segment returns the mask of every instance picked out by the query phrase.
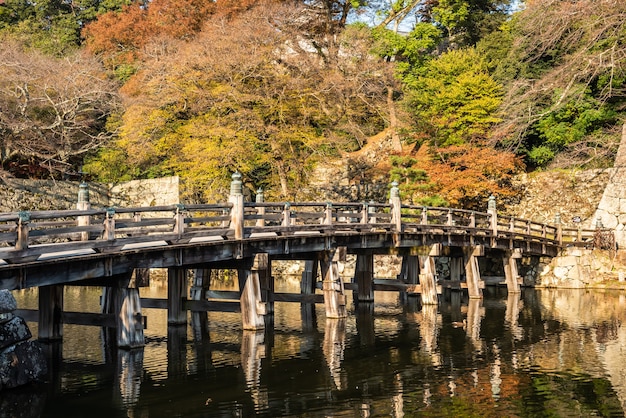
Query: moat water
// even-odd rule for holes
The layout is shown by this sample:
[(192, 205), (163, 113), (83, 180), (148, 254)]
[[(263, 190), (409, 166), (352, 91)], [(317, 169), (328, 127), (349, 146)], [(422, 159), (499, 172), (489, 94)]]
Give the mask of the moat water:
[[(65, 324), (63, 344), (49, 345), (50, 367), (48, 381), (0, 393), (0, 416), (5, 417), (288, 417), (555, 417), (626, 416), (626, 293), (614, 291), (548, 290), (524, 289), (521, 294), (507, 295), (506, 289), (487, 287), (483, 300), (469, 300), (459, 291), (442, 294), (439, 306), (419, 306), (418, 299), (393, 293), (375, 293), (375, 307), (348, 305), (349, 315), (345, 320), (326, 319), (322, 304), (309, 309), (293, 303), (276, 303), (265, 332), (242, 331), (239, 313), (208, 313), (207, 317), (189, 315), (189, 326), (168, 327), (166, 311), (146, 308), (145, 348), (132, 350), (113, 350), (102, 328)], [(67, 288), (65, 294), (65, 311), (99, 311), (100, 288)], [(37, 307), (37, 290), (14, 291), (20, 309)], [(299, 292), (298, 280), (277, 277), (276, 291)], [(154, 282), (151, 287), (140, 289), (143, 297), (166, 297), (166, 287)], [(36, 339), (37, 323), (27, 323)]]

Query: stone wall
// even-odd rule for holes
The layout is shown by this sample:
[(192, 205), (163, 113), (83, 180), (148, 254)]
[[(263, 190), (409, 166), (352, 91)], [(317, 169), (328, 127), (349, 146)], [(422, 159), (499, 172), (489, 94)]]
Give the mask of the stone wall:
[(179, 203), (179, 178), (175, 176), (156, 179), (130, 181), (123, 183), (111, 185), (109, 191), (110, 195), (109, 206), (118, 207), (126, 206), (137, 207), (169, 205)]
[(610, 173), (609, 181), (604, 191), (596, 211), (595, 216), (596, 220), (600, 222), (604, 228), (615, 229), (615, 237), (618, 248), (626, 248), (626, 124), (623, 125), (622, 137), (613, 168)]
[(609, 285), (623, 287), (624, 278), (626, 273), (626, 266), (620, 262), (615, 253), (607, 250), (568, 248), (559, 256), (553, 258), (549, 264), (544, 264), (542, 270), (537, 273), (535, 287), (545, 287), (572, 288), (576, 289)]
[[(63, 210), (76, 209), (77, 198), (80, 182), (45, 180), (7, 179), (0, 186), (0, 212), (12, 212), (26, 210), (30, 211), (43, 210)], [(88, 183), (90, 200), (92, 208), (147, 206), (167, 205), (179, 203), (179, 184), (178, 177), (167, 177), (157, 179), (139, 180), (117, 184)]]

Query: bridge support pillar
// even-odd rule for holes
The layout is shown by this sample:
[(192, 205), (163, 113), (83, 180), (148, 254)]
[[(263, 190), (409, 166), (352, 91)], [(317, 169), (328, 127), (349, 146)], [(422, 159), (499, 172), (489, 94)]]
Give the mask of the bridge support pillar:
[[(210, 279), (212, 270), (209, 268), (199, 268), (193, 270), (193, 278), (192, 285), (190, 289), (190, 300), (203, 301), (207, 299), (207, 293), (210, 289)], [(193, 333), (195, 341), (200, 341), (208, 337), (208, 315), (206, 311), (191, 311), (191, 320)]]
[(326, 315), (327, 318), (343, 318), (347, 317), (346, 300), (344, 286), (339, 275), (338, 268), (338, 261), (345, 259), (346, 250), (344, 246), (332, 251), (325, 251), (321, 261), (323, 281), (322, 286), (323, 291)]
[(39, 286), (39, 309), (38, 332), (38, 340), (46, 342), (62, 340), (63, 334), (62, 311), (63, 313), (63, 295), (64, 285)]
[(116, 320), (115, 335), (117, 347), (127, 349), (143, 347), (145, 343), (143, 328), (144, 327), (140, 301), (139, 290), (131, 279), (132, 272), (116, 277), (114, 285), (103, 288), (103, 292), (101, 304), (101, 312), (105, 314), (113, 314)]
[(167, 290), (168, 294), (168, 325), (183, 325), (187, 323), (187, 313), (184, 304), (187, 297), (187, 269), (178, 267), (171, 268), (168, 268), (168, 272), (167, 276), (168, 280)]
[(424, 305), (436, 305), (438, 301), (437, 294), (436, 276), (435, 257), (441, 255), (441, 244), (436, 244), (430, 247), (429, 255), (423, 256), (419, 256), (420, 260), (420, 270), (419, 279), (421, 290), (421, 303)]
[(259, 275), (259, 271), (267, 271), (269, 263), (268, 258), (268, 254), (261, 253), (256, 254), (251, 269), (240, 271), (239, 274), (243, 276), (239, 279), (241, 295), (240, 301), (242, 320), (242, 325), (244, 330), (260, 330), (264, 329), (265, 325), (264, 315), (266, 314), (266, 307), (262, 300)]
[(374, 276), (374, 255), (371, 253), (362, 254), (360, 252), (357, 256), (356, 262), (354, 282), (357, 283), (357, 290), (355, 300), (358, 302), (373, 302), (374, 300), (373, 282)]
[[(302, 274), (301, 285), (301, 295), (314, 295), (316, 290), (316, 285), (319, 269), (319, 261), (317, 260), (306, 260)], [(301, 312), (302, 328), (303, 332), (311, 331), (316, 329), (316, 318), (315, 303), (301, 303)]]
[(118, 308), (117, 323), (117, 346), (120, 348), (125, 348), (129, 349), (143, 347), (145, 344), (143, 329), (143, 319), (141, 311), (141, 305), (139, 293), (139, 289), (135, 287), (117, 288), (116, 304)]
[(261, 295), (261, 299), (265, 304), (265, 314), (274, 314), (274, 296), (275, 286), (274, 277), (272, 276), (271, 259), (268, 258), (267, 262), (264, 268), (258, 270)]
[(406, 284), (418, 284), (419, 280), (420, 261), (417, 255), (404, 255), (402, 258), (401, 270), (398, 279)]
[(463, 266), (463, 257), (450, 257), (449, 265), (450, 281), (459, 283), (461, 281)]
[(477, 246), (473, 247), (464, 247), (465, 259), (465, 271), (469, 299), (478, 299), (482, 298), (482, 290), (484, 287), (484, 283), (481, 279), (478, 261), (478, 256), (484, 256), (484, 246)]
[(521, 251), (517, 249), (511, 251), (507, 251), (503, 257), (503, 263), (505, 275), (505, 279), (508, 293), (520, 293), (520, 277), (518, 271), (517, 260), (522, 257)]

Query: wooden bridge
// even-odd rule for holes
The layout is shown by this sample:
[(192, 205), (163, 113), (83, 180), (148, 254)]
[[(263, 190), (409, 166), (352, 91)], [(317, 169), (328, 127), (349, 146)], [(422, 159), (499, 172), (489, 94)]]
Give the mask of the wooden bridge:
[[(131, 348), (144, 345), (142, 307), (167, 308), (169, 324), (186, 324), (188, 311), (199, 312), (222, 310), (240, 311), (244, 329), (263, 329), (265, 315), (271, 314), (274, 302), (325, 303), (326, 318), (346, 317), (346, 290), (352, 290), (357, 303), (374, 303), (374, 290), (393, 290), (421, 297), (421, 304), (435, 304), (443, 286), (466, 290), (470, 298), (481, 298), (483, 286), (478, 259), (487, 254), (501, 258), (508, 292), (520, 292), (519, 261), (522, 257), (554, 257), (566, 246), (592, 246), (596, 230), (568, 229), (557, 223), (549, 225), (497, 214), (494, 197), (489, 199), (487, 212), (401, 204), (397, 183), (392, 184), (389, 203), (362, 203), (264, 202), (259, 192), (256, 202), (244, 202), (240, 174), (234, 173), (228, 203), (92, 209), (89, 203), (87, 184), (80, 185), (76, 210), (0, 213), (0, 288), (12, 290), (37, 287), (39, 291), (39, 340), (61, 340), (63, 322), (102, 324), (117, 329), (117, 346)], [(102, 313), (88, 316), (63, 312), (63, 289), (64, 285), (103, 286)], [(281, 294), (274, 291), (271, 267), (272, 260), (305, 260), (300, 294)], [(168, 270), (168, 300), (141, 299), (142, 272), (154, 267)], [(402, 270), (396, 279), (375, 279), (374, 255), (390, 254), (402, 256)], [(211, 269), (236, 269), (239, 279), (239, 292), (215, 292), (210, 289)], [(338, 264), (348, 254), (356, 256), (355, 275), (345, 284), (338, 272)], [(440, 277), (435, 268), (435, 257), (449, 257), (449, 277)]]

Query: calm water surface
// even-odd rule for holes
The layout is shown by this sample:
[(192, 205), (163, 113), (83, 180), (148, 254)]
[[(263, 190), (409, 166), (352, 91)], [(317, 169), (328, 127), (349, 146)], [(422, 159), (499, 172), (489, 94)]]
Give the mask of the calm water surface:
[[(237, 313), (209, 313), (207, 319), (189, 314), (189, 326), (168, 328), (165, 310), (143, 309), (147, 319), (145, 348), (129, 351), (110, 349), (106, 335), (99, 327), (64, 325), (64, 343), (49, 346), (51, 367), (49, 379), (44, 383), (1, 393), (0, 416), (31, 417), (251, 417), (538, 417), (623, 416), (626, 409), (626, 294), (612, 291), (526, 290), (520, 295), (507, 296), (505, 289), (487, 288), (483, 301), (468, 300), (457, 291), (443, 295), (439, 306), (418, 306), (415, 299), (396, 294), (376, 292), (376, 306), (368, 307), (349, 305), (349, 317), (344, 320), (326, 319), (321, 304), (307, 311), (298, 304), (276, 303), (271, 330), (258, 333), (243, 330)], [(98, 312), (99, 288), (66, 288), (65, 310)], [(15, 291), (20, 309), (37, 307), (36, 290)], [(166, 288), (153, 282), (152, 287), (140, 289), (143, 297), (166, 297)], [(277, 291), (299, 292), (298, 280), (277, 279)], [(33, 335), (37, 334), (36, 323), (29, 323)]]

